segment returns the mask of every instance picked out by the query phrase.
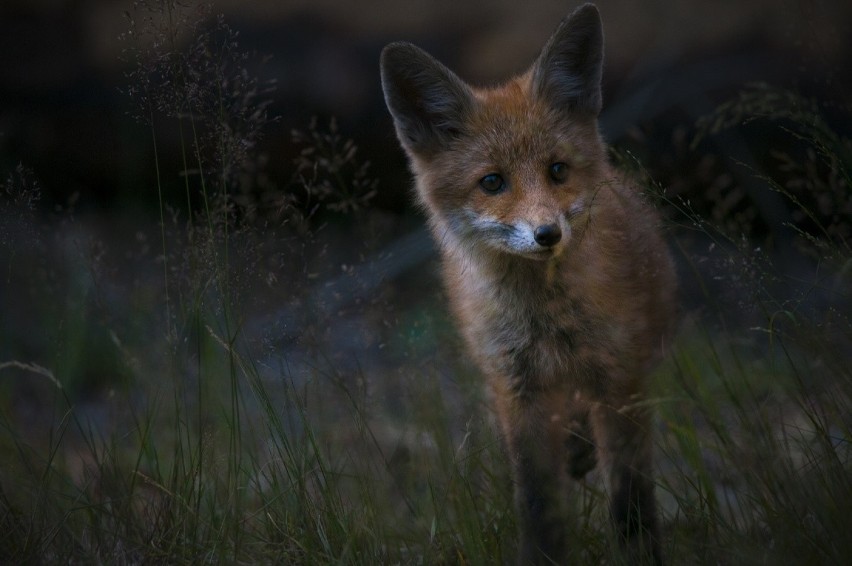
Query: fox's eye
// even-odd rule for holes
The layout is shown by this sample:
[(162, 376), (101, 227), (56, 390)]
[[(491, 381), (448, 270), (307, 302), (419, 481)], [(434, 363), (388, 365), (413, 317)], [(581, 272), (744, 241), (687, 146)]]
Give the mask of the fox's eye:
[(550, 165), (550, 175), (553, 181), (560, 183), (564, 182), (568, 178), (569, 169), (567, 164), (563, 162), (558, 162)]
[(505, 188), (505, 182), (501, 175), (493, 173), (481, 178), (479, 182), (481, 188), (488, 193), (497, 193), (501, 191)]

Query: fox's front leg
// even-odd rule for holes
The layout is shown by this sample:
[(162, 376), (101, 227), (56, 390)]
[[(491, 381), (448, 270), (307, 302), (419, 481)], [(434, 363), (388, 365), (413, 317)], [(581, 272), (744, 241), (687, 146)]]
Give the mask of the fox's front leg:
[(519, 564), (561, 564), (565, 561), (567, 550), (566, 542), (567, 530), (566, 518), (567, 496), (566, 443), (570, 435), (565, 429), (570, 420), (558, 400), (559, 396), (541, 392), (533, 394), (526, 392), (520, 395), (514, 394), (498, 397), (497, 406), (504, 438), (511, 461), (516, 512), (519, 528)]
[(593, 431), (599, 450), (599, 458), (608, 478), (611, 514), (619, 540), (630, 564), (661, 564), (658, 523), (652, 472), (651, 417), (647, 407), (637, 406), (636, 399), (631, 399), (631, 404), (617, 407), (609, 404), (597, 404), (591, 411)]
[(527, 414), (526, 418), (515, 424), (506, 439), (511, 458), (515, 505), (520, 534), (519, 549), (520, 564), (539, 564), (562, 563), (565, 553), (564, 497), (565, 493), (564, 476), (561, 472), (564, 461), (563, 453), (554, 447), (551, 438), (537, 424), (537, 415)]

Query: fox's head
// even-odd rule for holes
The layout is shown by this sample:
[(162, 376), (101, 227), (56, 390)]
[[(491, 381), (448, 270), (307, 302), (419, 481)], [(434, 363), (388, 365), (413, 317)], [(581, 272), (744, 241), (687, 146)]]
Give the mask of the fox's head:
[(394, 121), (399, 140), (408, 155), (417, 183), (418, 198), (428, 211), (439, 239), (453, 238), (464, 242), (467, 248), (497, 251), (545, 260), (562, 250), (576, 232), (602, 181), (605, 150), (597, 129), (597, 117), (600, 111), (603, 40), (600, 16), (594, 5), (585, 4), (562, 21), (529, 71), (497, 88), (474, 89), (424, 51), (406, 42), (387, 45), (381, 55), (381, 75), (386, 102)]

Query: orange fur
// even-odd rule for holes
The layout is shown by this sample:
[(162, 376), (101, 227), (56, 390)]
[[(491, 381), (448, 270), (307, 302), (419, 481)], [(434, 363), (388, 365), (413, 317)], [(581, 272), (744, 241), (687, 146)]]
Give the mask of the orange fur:
[(650, 411), (644, 401), (646, 376), (662, 354), (674, 320), (675, 277), (672, 262), (658, 229), (659, 220), (652, 207), (610, 167), (598, 128), (603, 37), (597, 9), (586, 4), (561, 24), (530, 71), (498, 88), (473, 89), (431, 57), (410, 44), (391, 44), (382, 54), (382, 76), (386, 99), (416, 180), (418, 199), (428, 213), (431, 229), (441, 249), (445, 282), (452, 308), (471, 352), (490, 386), (514, 475), (522, 562), (562, 561), (571, 556), (565, 542), (565, 487), (571, 476), (581, 477), (596, 461), (608, 475), (612, 515), (625, 550), (633, 561), (660, 559), (651, 467)]

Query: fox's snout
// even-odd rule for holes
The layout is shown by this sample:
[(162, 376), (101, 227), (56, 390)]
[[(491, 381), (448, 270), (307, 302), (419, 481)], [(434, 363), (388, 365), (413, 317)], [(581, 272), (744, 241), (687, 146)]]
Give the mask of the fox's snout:
[(566, 218), (561, 217), (553, 221), (546, 220), (532, 221), (526, 220), (504, 225), (508, 230), (494, 233), (492, 238), (480, 232), (479, 237), (487, 236), (483, 239), (492, 241), (496, 248), (504, 252), (540, 259), (551, 257), (547, 254), (558, 254), (571, 238), (571, 227)]
[(535, 230), (533, 235), (536, 243), (544, 247), (552, 247), (560, 241), (562, 236), (562, 231), (559, 225), (555, 223), (539, 225)]

